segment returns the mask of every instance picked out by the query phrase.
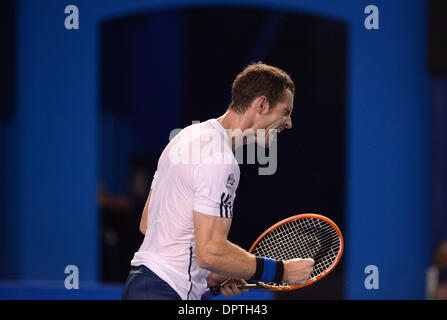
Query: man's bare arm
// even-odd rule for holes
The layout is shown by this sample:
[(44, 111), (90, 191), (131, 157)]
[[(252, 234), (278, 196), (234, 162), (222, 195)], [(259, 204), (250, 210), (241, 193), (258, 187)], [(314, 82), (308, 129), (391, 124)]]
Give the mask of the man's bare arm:
[(200, 267), (211, 271), (215, 273), (237, 279), (250, 279), (254, 274), (256, 270), (256, 260), (255, 256), (227, 240), (227, 236), (231, 225), (231, 219), (226, 218), (222, 218), (204, 214), (195, 211), (193, 212), (196, 243), (197, 262)]
[[(215, 273), (236, 279), (251, 279), (256, 271), (256, 257), (248, 252), (227, 240), (227, 237), (231, 223), (231, 219), (208, 215), (193, 211), (195, 233), (196, 237), (196, 246), (197, 262), (200, 267), (211, 271)], [(284, 274), (283, 279), (291, 284), (305, 284), (309, 278), (313, 268), (314, 263), (313, 259), (295, 259), (283, 261), (284, 265)]]
[(148, 211), (149, 204), (152, 191), (152, 189), (151, 189), (147, 198), (144, 209), (143, 210), (142, 217), (140, 221), (140, 226), (139, 226), (141, 234), (145, 235), (147, 229)]

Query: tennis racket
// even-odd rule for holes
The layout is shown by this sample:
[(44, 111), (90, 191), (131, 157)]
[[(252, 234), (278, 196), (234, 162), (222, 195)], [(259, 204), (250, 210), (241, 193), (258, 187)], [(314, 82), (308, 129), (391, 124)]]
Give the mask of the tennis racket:
[[(268, 257), (277, 260), (288, 260), (298, 258), (312, 258), (314, 262), (313, 270), (307, 283), (302, 285), (292, 285), (285, 282), (281, 283), (267, 283), (259, 282), (253, 283), (240, 287), (240, 289), (251, 289), (255, 288), (272, 290), (276, 291), (295, 290), (309, 285), (318, 281), (329, 274), (339, 262), (343, 252), (343, 248), (344, 244), (342, 235), (340, 230), (334, 222), (328, 218), (321, 215), (310, 213), (293, 216), (285, 219), (272, 226), (259, 236), (253, 244), (248, 252), (258, 256)], [(232, 279), (228, 279), (216, 287), (209, 288), (201, 297), (202, 300), (207, 300), (219, 294), (219, 289)]]

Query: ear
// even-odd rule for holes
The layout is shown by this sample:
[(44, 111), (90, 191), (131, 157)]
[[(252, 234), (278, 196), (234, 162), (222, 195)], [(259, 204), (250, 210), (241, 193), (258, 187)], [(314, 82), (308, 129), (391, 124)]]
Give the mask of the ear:
[(261, 96), (256, 99), (257, 109), (257, 113), (262, 114), (264, 114), (269, 111), (269, 104), (268, 100), (266, 96)]

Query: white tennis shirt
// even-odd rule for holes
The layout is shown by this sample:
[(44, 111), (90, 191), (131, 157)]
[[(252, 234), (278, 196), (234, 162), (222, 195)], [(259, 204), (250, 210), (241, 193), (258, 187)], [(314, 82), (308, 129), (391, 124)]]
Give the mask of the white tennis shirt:
[(132, 266), (144, 265), (150, 269), (173, 288), (182, 299), (199, 299), (207, 287), (206, 278), (210, 272), (199, 267), (197, 263), (193, 215), (193, 210), (206, 214), (222, 218), (232, 218), (233, 212), (233, 205), (240, 176), (239, 166), (232, 151), (229, 138), (225, 130), (215, 118), (205, 122), (191, 125), (182, 130), (171, 140), (162, 153), (151, 186), (152, 192), (149, 204), (147, 229), (143, 243), (131, 262)]

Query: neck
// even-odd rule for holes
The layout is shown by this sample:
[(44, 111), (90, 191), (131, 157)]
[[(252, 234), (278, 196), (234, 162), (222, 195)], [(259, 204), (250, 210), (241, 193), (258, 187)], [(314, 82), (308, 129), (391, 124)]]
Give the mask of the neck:
[(216, 119), (222, 126), (226, 131), (232, 143), (232, 148), (234, 153), (236, 148), (243, 144), (247, 143), (247, 142), (253, 135), (249, 133), (248, 129), (253, 129), (253, 115), (250, 114), (250, 110), (248, 110), (243, 114), (241, 114), (231, 110), (229, 110), (223, 115)]

